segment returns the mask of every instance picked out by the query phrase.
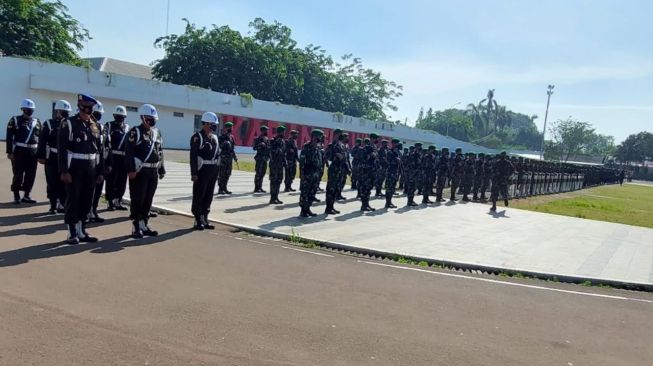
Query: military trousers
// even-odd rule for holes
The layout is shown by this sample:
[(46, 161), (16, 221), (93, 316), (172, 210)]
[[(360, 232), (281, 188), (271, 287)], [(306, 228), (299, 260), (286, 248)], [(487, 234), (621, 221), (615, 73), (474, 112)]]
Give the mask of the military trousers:
[(122, 155), (112, 155), (113, 163), (111, 172), (106, 177), (106, 190), (105, 197), (110, 202), (114, 199), (122, 200), (123, 197), (126, 190), (127, 180), (127, 174), (124, 157)]
[(228, 159), (221, 159), (220, 162), (218, 177), (218, 183), (219, 189), (223, 190), (227, 190), (227, 186), (232, 172), (233, 159), (231, 157)]
[(297, 164), (296, 160), (291, 162), (287, 162), (287, 164), (285, 168), (284, 177), (284, 184), (286, 189), (290, 189), (295, 178), (297, 170)]
[(130, 219), (135, 220), (142, 220), (147, 221), (149, 217), (154, 195), (158, 185), (158, 168), (151, 168), (143, 167), (137, 174), (135, 178), (129, 180), (130, 198)]
[(68, 171), (72, 178), (72, 183), (65, 184), (66, 192), (65, 211), (64, 222), (69, 225), (73, 225), (80, 221), (86, 221), (91, 208), (95, 191), (97, 176), (97, 170), (94, 161), (82, 160), (77, 160), (73, 159)]
[(215, 165), (205, 165), (197, 172), (197, 180), (193, 184), (193, 194), (191, 212), (194, 216), (208, 215), (213, 200), (215, 188), (217, 181), (219, 168)]
[(65, 204), (66, 192), (65, 184), (61, 181), (58, 164), (57, 154), (50, 154), (44, 165), (45, 176), (47, 185), (46, 189), (47, 197), (52, 205), (56, 204), (58, 200), (62, 205)]
[(267, 166), (268, 164), (267, 160), (261, 159), (256, 159), (255, 162), (255, 179), (254, 183), (255, 189), (256, 190), (262, 189), (263, 178), (264, 178), (267, 170)]
[(13, 152), (12, 169), (13, 177), (11, 186), (11, 190), (14, 192), (24, 191), (26, 194), (30, 193), (33, 187), (35, 179), (38, 163), (35, 149), (25, 148), (17, 146)]
[(306, 209), (310, 208), (318, 186), (320, 181), (319, 172), (314, 172), (316, 173), (308, 174), (304, 173), (303, 177), (300, 180), (300, 195), (299, 204), (302, 209)]
[(284, 177), (284, 166), (279, 163), (274, 163), (270, 162), (270, 172), (269, 176), (270, 184), (270, 193), (272, 197), (277, 197), (280, 191), (280, 187)]

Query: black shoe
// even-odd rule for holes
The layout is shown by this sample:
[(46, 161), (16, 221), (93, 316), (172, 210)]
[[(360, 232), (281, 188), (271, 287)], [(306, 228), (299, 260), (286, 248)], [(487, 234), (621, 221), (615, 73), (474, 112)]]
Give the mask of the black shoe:
[(291, 192), (290, 188), (286, 187), (283, 192), (286, 193), (287, 193)]
[(116, 210), (115, 206), (111, 205), (110, 205), (107, 207), (107, 211), (114, 211)]
[(310, 209), (311, 208), (307, 209), (307, 214), (312, 217), (314, 217), (318, 215), (310, 210)]
[(473, 196), (472, 201), (478, 201), (479, 200), (478, 196)]
[(381, 198), (386, 196), (380, 192), (377, 192), (375, 195), (375, 197), (378, 197)]
[(296, 189), (293, 189), (291, 186), (289, 190), (292, 192), (296, 192)]
[(322, 202), (320, 199), (314, 198), (311, 200), (316, 203), (318, 203)]
[(347, 199), (347, 198), (341, 195), (337, 197), (336, 200), (339, 201), (343, 201)]
[(151, 218), (155, 218), (159, 216), (158, 215), (156, 212), (152, 211), (150, 211), (148, 216)]
[(98, 212), (94, 212), (93, 214), (92, 212), (89, 218), (90, 221), (96, 223), (102, 223), (106, 220), (102, 218), (96, 213)]
[(430, 199), (423, 199), (422, 202), (422, 204), (431, 204), (435, 202), (428, 200)]
[(224, 190), (219, 190), (217, 193), (217, 195), (222, 195), (226, 194)]
[(495, 210), (497, 210), (495, 205), (493, 205), (490, 209), (490, 211), (495, 212), (497, 211)]
[(27, 195), (22, 198), (21, 202), (25, 203), (32, 204), (36, 203), (36, 201), (32, 199), (28, 196)]
[(266, 193), (268, 192), (262, 189), (261, 190), (260, 188), (259, 193)]
[(145, 236), (157, 236), (158, 234), (158, 232), (154, 230), (151, 230), (146, 224), (144, 228), (143, 230), (142, 228), (142, 234)]
[(334, 215), (339, 213), (336, 210), (332, 209), (326, 209), (324, 213), (327, 215)]
[(364, 205), (362, 205), (360, 211), (365, 212), (371, 212), (371, 207)]
[(446, 202), (446, 200), (442, 198), (438, 198), (437, 200), (436, 198), (436, 202), (440, 202), (438, 203), (442, 202)]
[(320, 187), (318, 187), (317, 190), (319, 192), (325, 192), (323, 191), (325, 190)]
[(507, 206), (505, 207), (509, 206), (509, 202), (508, 199), (504, 199), (504, 206)]
[(78, 235), (79, 242), (92, 243), (97, 242), (98, 238), (90, 236), (86, 231), (85, 228), (85, 224), (84, 222), (80, 222), (77, 226), (78, 231), (77, 235)]
[(386, 203), (385, 208), (390, 209), (397, 208), (397, 206), (391, 203)]
[(455, 201), (453, 202), (458, 201), (458, 199), (454, 197), (452, 197), (451, 196), (450, 201)]
[(193, 230), (201, 231), (204, 230), (204, 227), (202, 218), (200, 216), (196, 216), (194, 222)]
[(227, 195), (231, 195), (232, 193), (232, 192), (226, 189), (224, 191)]
[(202, 215), (204, 216), (201, 216), (202, 223), (204, 228), (210, 230), (216, 229), (215, 228), (215, 226), (209, 223), (207, 215)]
[(411, 200), (411, 202), (410, 200), (407, 204), (407, 206), (411, 207), (415, 207), (419, 205), (418, 204)]
[(302, 209), (300, 213), (300, 217), (303, 218), (308, 218), (309, 216), (306, 210), (304, 209)]
[(143, 232), (142, 232), (139, 227), (138, 229), (134, 229), (132, 232), (132, 238), (135, 239), (141, 239), (145, 236), (143, 236)]
[(463, 202), (470, 202), (470, 199), (466, 196), (465, 195), (462, 199)]
[(64, 243), (70, 245), (76, 245), (80, 243), (77, 235), (77, 229), (76, 225), (72, 224), (67, 224), (68, 230), (68, 237)]
[(275, 204), (282, 204), (284, 203), (277, 198), (275, 201)]
[(14, 196), (14, 198), (13, 203), (16, 204), (20, 204), (21, 202), (21, 200), (19, 192), (13, 192)]
[(87, 235), (86, 236), (80, 237), (79, 236), (79, 241), (81, 242), (90, 243), (94, 243), (98, 241), (98, 238)]
[(57, 213), (56, 208), (56, 202), (55, 204), (51, 204), (50, 208), (47, 213), (47, 215), (53, 215)]

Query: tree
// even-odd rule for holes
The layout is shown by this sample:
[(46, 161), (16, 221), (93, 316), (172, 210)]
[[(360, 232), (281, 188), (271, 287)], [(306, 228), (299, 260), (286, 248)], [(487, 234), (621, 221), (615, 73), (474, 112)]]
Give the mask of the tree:
[[(589, 154), (593, 143), (597, 141), (597, 136), (594, 129), (589, 123), (575, 120), (569, 118), (565, 120), (559, 120), (555, 122), (550, 130), (553, 138), (552, 142), (556, 149), (554, 150), (559, 152), (558, 160), (567, 161), (573, 155), (577, 155), (583, 153)], [(607, 137), (604, 136), (598, 139)]]
[(76, 52), (81, 50), (85, 41), (90, 38), (89, 33), (80, 23), (68, 14), (68, 9), (61, 1), (25, 0), (2, 0), (0, 4), (0, 52), (8, 56), (22, 56), (39, 58), (60, 63), (80, 64), (81, 60)]
[(416, 127), (418, 128), (435, 131), (443, 135), (447, 135), (463, 141), (469, 141), (474, 135), (474, 131), (472, 123), (472, 119), (465, 111), (456, 109), (449, 109), (442, 111), (433, 112), (431, 108), (424, 114), (422, 109), (420, 116), (416, 122)]
[(393, 102), (401, 94), (402, 87), (391, 81), (384, 79), (379, 72), (364, 67), (361, 60), (348, 53), (336, 63), (321, 47), (310, 44), (303, 48), (298, 47), (290, 28), (278, 22), (268, 23), (258, 17), (249, 24), (252, 31), (250, 35), (244, 36), (226, 26), (207, 28), (199, 28), (187, 21), (184, 33), (157, 38), (155, 46), (165, 49), (165, 57), (155, 62), (153, 73), (156, 78), (177, 84), (188, 84), (230, 94), (251, 93), (259, 99), (292, 104), (376, 120), (391, 120), (385, 112), (397, 110)]
[(620, 144), (615, 149), (614, 155), (620, 162), (628, 164), (634, 162), (642, 162), (646, 160), (653, 160), (653, 134), (648, 132), (641, 132), (639, 133), (630, 135)]

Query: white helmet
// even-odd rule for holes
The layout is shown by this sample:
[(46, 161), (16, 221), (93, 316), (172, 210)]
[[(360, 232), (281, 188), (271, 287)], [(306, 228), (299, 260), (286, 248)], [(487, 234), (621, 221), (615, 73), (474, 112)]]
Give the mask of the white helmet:
[(127, 116), (127, 112), (125, 107), (121, 105), (117, 105), (113, 114), (116, 115), (125, 116), (125, 117)]
[(20, 107), (21, 109), (26, 108), (31, 109), (35, 109), (35, 103), (30, 99), (25, 99), (21, 101)]
[(140, 116), (147, 116), (152, 117), (156, 120), (158, 120), (158, 114), (156, 109), (153, 105), (149, 104), (143, 104), (139, 109), (138, 111)]
[(96, 101), (98, 102), (93, 106), (93, 112), (97, 112), (103, 114), (104, 114), (104, 111), (102, 103), (100, 101)]
[(204, 112), (201, 118), (201, 122), (205, 123), (209, 123), (217, 125), (219, 122), (218, 116), (215, 113), (211, 112)]
[(57, 110), (63, 111), (72, 112), (72, 110), (71, 106), (69, 102), (65, 100), (60, 100), (56, 101), (54, 109)]

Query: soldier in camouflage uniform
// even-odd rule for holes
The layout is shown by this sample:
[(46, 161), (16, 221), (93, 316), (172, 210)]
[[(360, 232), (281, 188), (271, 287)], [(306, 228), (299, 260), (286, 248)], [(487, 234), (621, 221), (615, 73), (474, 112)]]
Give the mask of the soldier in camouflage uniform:
[(325, 214), (338, 214), (341, 212), (334, 208), (343, 175), (346, 177), (347, 168), (346, 155), (346, 148), (344, 142), (348, 137), (346, 133), (342, 133), (337, 136), (337, 140), (333, 141), (329, 146), (328, 152), (328, 156), (330, 160), (330, 164), (328, 170), (328, 174), (326, 190), (326, 203)]
[(345, 159), (344, 164), (342, 168), (343, 171), (338, 185), (338, 190), (336, 200), (343, 201), (347, 198), (343, 196), (342, 192), (346, 183), (347, 176), (350, 176), (352, 173), (351, 158), (349, 151), (349, 138), (348, 133), (344, 132), (342, 135), (342, 142), (344, 147)]
[(361, 174), (359, 182), (359, 188), (361, 203), (361, 211), (375, 211), (369, 204), (370, 197), (372, 188), (374, 187), (378, 162), (378, 157), (377, 152), (374, 146), (367, 137), (364, 141), (364, 152), (363, 159), (361, 163)]
[(264, 125), (260, 127), (260, 135), (256, 137), (253, 144), (253, 148), (256, 152), (254, 159), (255, 159), (255, 168), (254, 193), (267, 193), (262, 188), (263, 180), (266, 173), (268, 162), (270, 158), (270, 143), (267, 135), (268, 127)]
[(472, 200), (476, 202), (479, 198), (478, 194), (481, 187), (483, 183), (484, 175), (484, 169), (483, 169), (485, 157), (485, 153), (478, 153), (478, 157), (475, 161), (475, 173), (473, 183), (473, 196)]
[(464, 162), (464, 168), (462, 180), (463, 192), (463, 202), (469, 202), (470, 200), (468, 196), (471, 191), (474, 182), (475, 170), (475, 153), (468, 153), (466, 158)]
[(436, 175), (436, 170), (437, 162), (435, 152), (436, 148), (434, 145), (430, 145), (428, 149), (424, 155), (421, 163), (422, 173), (422, 189), (421, 191), (423, 196), (422, 203), (427, 204), (434, 203), (429, 199), (429, 195), (435, 193), (432, 191), (434, 182)]
[(269, 163), (270, 173), (269, 177), (270, 183), (270, 204), (283, 204), (283, 202), (279, 200), (280, 187), (283, 180), (283, 176), (286, 165), (285, 149), (286, 143), (284, 136), (286, 126), (279, 126), (276, 130), (277, 134), (270, 143), (270, 159)]
[(511, 162), (505, 157), (507, 156), (506, 152), (502, 152), (496, 163), (493, 171), (491, 196), (492, 204), (491, 211), (496, 211), (496, 202), (500, 193), (503, 197), (505, 206), (508, 206), (508, 201), (509, 197), (508, 192), (508, 178), (514, 173), (515, 169)]
[(446, 185), (447, 180), (449, 176), (449, 149), (446, 147), (442, 149), (439, 159), (437, 163), (437, 169), (436, 192), (436, 202), (444, 202), (445, 200), (443, 197), (443, 191)]
[(414, 150), (414, 146), (409, 146), (411, 147), (405, 148), (403, 149), (403, 153), (401, 157), (402, 165), (399, 188), (405, 191), (405, 184), (406, 178), (408, 174), (406, 170), (407, 162), (409, 156)]
[(491, 180), (493, 172), (493, 163), (494, 163), (492, 155), (487, 154), (485, 157), (483, 167), (483, 179), (480, 192), (480, 200), (487, 200), (486, 193), (487, 189), (489, 189), (491, 185)]
[(300, 175), (300, 195), (299, 204), (301, 209), (300, 218), (318, 216), (310, 210), (314, 197), (316, 191), (320, 181), (320, 171), (323, 167), (322, 155), (319, 144), (323, 136), (323, 132), (319, 129), (311, 130), (311, 140), (303, 145), (299, 161)]
[(385, 208), (394, 208), (398, 207), (392, 203), (392, 199), (395, 193), (398, 178), (401, 167), (400, 145), (399, 140), (395, 138), (396, 139), (392, 139), (392, 146), (386, 155), (387, 165), (385, 182), (386, 180), (386, 190), (385, 195), (386, 201)]
[(455, 148), (455, 156), (451, 160), (451, 164), (450, 168), (451, 174), (451, 194), (450, 201), (457, 201), (456, 192), (460, 186), (464, 169), (464, 161), (461, 148)]
[(418, 179), (419, 179), (421, 162), (421, 153), (422, 143), (418, 142), (414, 144), (415, 148), (413, 152), (409, 154), (407, 161), (406, 172), (407, 170), (407, 176), (405, 184), (405, 190), (407, 197), (407, 206), (418, 206), (414, 201), (414, 196)]
[(286, 165), (284, 182), (285, 186), (284, 192), (292, 192), (297, 191), (292, 188), (292, 183), (295, 178), (297, 169), (297, 163), (299, 159), (297, 141), (298, 135), (298, 131), (294, 130), (290, 130), (290, 138), (286, 140), (285, 151)]
[(224, 133), (219, 138), (220, 147), (219, 160), (218, 194), (232, 194), (227, 187), (229, 179), (232, 173), (232, 165), (234, 161), (239, 162), (235, 153), (235, 141), (232, 132), (233, 122), (226, 122), (224, 125)]
[(362, 142), (362, 138), (356, 138), (354, 147), (351, 150), (352, 161), (351, 164), (352, 171), (351, 176), (351, 190), (358, 190), (357, 185), (359, 178), (360, 163), (362, 156), (363, 151)]
[(381, 145), (377, 152), (379, 164), (378, 169), (376, 174), (375, 187), (375, 197), (384, 197), (382, 190), (384, 182), (386, 175), (387, 164), (386, 155), (388, 151), (388, 141), (384, 139), (381, 141)]

